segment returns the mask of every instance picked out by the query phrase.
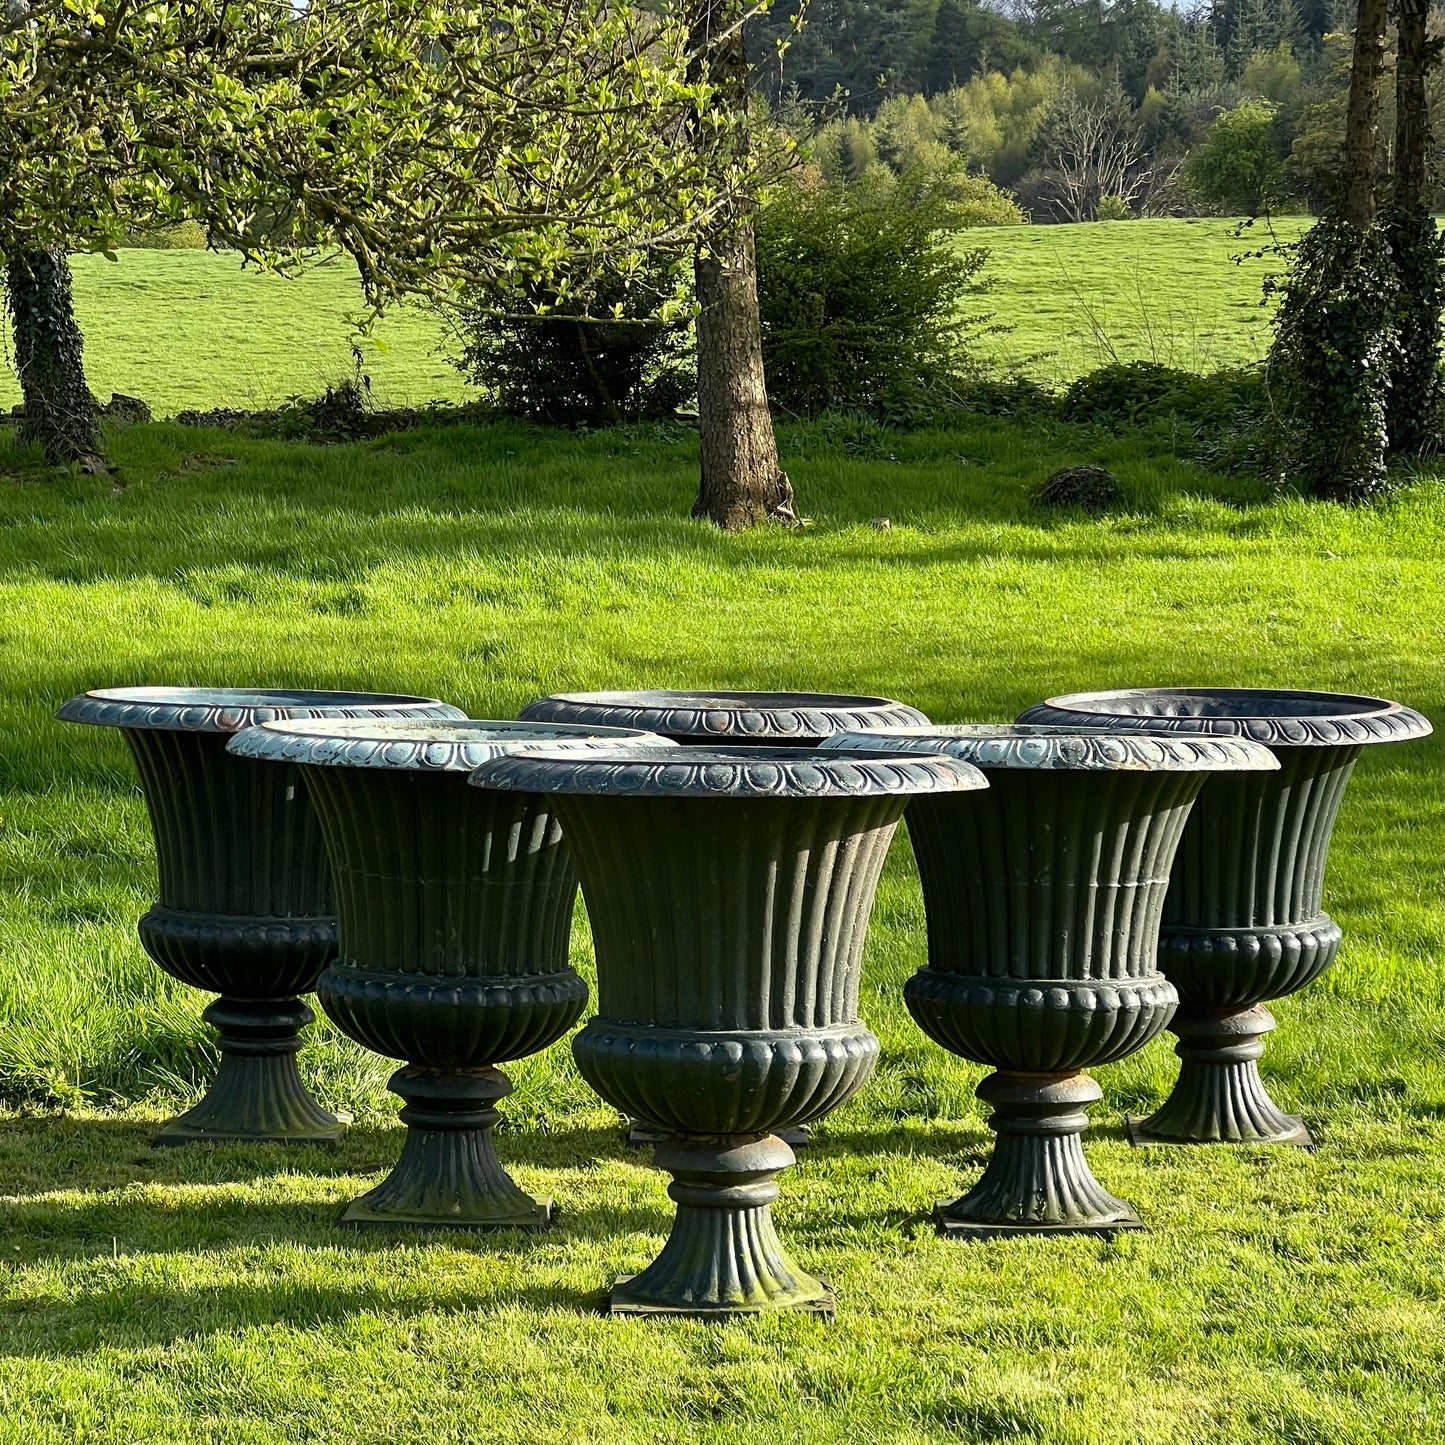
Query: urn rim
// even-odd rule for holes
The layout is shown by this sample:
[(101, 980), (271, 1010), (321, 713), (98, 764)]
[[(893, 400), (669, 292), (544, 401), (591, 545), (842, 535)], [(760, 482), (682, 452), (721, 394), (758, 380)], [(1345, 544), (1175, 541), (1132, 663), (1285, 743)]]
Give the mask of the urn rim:
[(757, 742), (788, 741), (794, 743), (815, 742), (840, 731), (891, 723), (927, 723), (927, 716), (910, 705), (882, 696), (781, 691), (754, 691), (726, 689), (609, 691), (560, 693), (537, 699), (521, 711), (520, 718), (531, 720), (604, 723), (644, 728), (681, 741)]
[(307, 765), (422, 772), (468, 772), (491, 760), (543, 745), (557, 750), (620, 747), (636, 744), (676, 747), (658, 735), (636, 729), (499, 719), (370, 717), (366, 718), (301, 718), (266, 722), (235, 735), (227, 749), (238, 756)]
[(839, 735), (820, 744), (822, 751), (847, 748), (948, 755), (966, 762), (986, 773), (992, 770), (1024, 771), (1171, 772), (1276, 771), (1280, 764), (1272, 752), (1254, 741), (1232, 737), (1159, 735), (1015, 723), (964, 723), (870, 730)]
[(1061, 724), (1123, 732), (1245, 738), (1274, 747), (1327, 747), (1404, 741), (1429, 735), (1433, 730), (1428, 720), (1414, 709), (1389, 699), (1359, 694), (1287, 689), (1180, 686), (1107, 690), (1054, 696), (1019, 713), (1019, 722)]
[(935, 753), (766, 748), (743, 745), (682, 748), (637, 746), (612, 753), (600, 749), (585, 753), (537, 747), (485, 764), (470, 776), (472, 784), (484, 788), (542, 793), (620, 797), (737, 800), (866, 798), (975, 790), (988, 786), (984, 776), (964, 761)]
[(176, 686), (128, 686), (92, 690), (67, 700), (55, 713), (59, 720), (84, 724), (178, 732), (237, 733), (258, 724), (283, 718), (405, 715), (428, 718), (465, 718), (462, 710), (437, 699), (401, 694), (285, 688), (231, 688)]

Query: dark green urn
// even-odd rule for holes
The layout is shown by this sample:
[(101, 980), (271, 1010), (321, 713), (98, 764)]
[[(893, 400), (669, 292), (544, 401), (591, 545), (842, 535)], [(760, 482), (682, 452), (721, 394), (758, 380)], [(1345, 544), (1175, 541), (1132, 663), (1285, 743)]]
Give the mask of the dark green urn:
[(950, 1051), (994, 1068), (976, 1092), (994, 1111), (989, 1122), (998, 1137), (984, 1175), (965, 1196), (934, 1210), (941, 1231), (965, 1237), (1036, 1233), (1103, 1233), (1141, 1227), (1136, 1211), (1097, 1182), (1081, 1149), (1087, 1107), (1102, 1096), (1088, 1069), (1127, 1057), (1160, 1034), (1175, 1010), (1176, 989), (1156, 968), (1155, 950), (1171, 861), (1195, 797), (1212, 772), (1274, 768), (1267, 749), (1236, 740), (1119, 737), (1004, 724), (943, 726), (838, 738), (838, 747), (947, 752), (982, 771), (990, 788), (975, 795), (914, 799), (906, 818), (920, 873), (927, 920), (928, 962), (905, 986), (906, 1005), (924, 1032)]
[(640, 1275), (618, 1281), (609, 1298), (613, 1312), (705, 1316), (792, 1309), (832, 1314), (832, 1293), (788, 1258), (771, 1219), (777, 1173), (795, 1160), (777, 1130), (818, 1119), (850, 1098), (872, 1072), (879, 1045), (856, 1012), (860, 961), (867, 924), (888, 844), (909, 796), (984, 786), (975, 771), (950, 759), (721, 747), (570, 756), (560, 752), (503, 758), (480, 769), (474, 779), (484, 787), (550, 794), (578, 864), (596, 946), (599, 1012), (573, 1041), (579, 1070), (602, 1097), (660, 1135), (655, 1161), (673, 1175), (674, 1227), (661, 1253)]
[(388, 1085), (404, 1102), (405, 1140), (398, 1165), (380, 1185), (348, 1206), (342, 1221), (357, 1225), (472, 1228), (543, 1227), (550, 1221), (550, 1201), (533, 1199), (516, 1185), (496, 1158), (492, 1133), (511, 1083), (498, 1065), (539, 1052), (563, 1036), (581, 1016), (589, 991), (567, 960), (578, 877), (550, 801), (534, 794), (486, 791), (468, 786), (468, 777), (480, 764), (530, 746), (621, 748), (636, 740), (663, 747), (663, 740), (642, 732), (499, 721), (379, 720), (278, 722), (240, 734), (230, 745), (236, 755), (300, 769), (320, 819), (337, 891), (339, 950), (316, 987), (323, 1009), (344, 1033), (377, 1053), (405, 1061)]
[(882, 697), (788, 692), (643, 690), (590, 692), (552, 695), (532, 702), (518, 715), (526, 720), (641, 728), (687, 746), (711, 745), (781, 747), (815, 747), (826, 737), (859, 729), (928, 723), (927, 716), (911, 706)]
[(1182, 1070), (1170, 1096), (1154, 1116), (1129, 1122), (1135, 1143), (1275, 1143), (1313, 1146), (1302, 1119), (1284, 1113), (1268, 1095), (1258, 1070), (1264, 1037), (1276, 1024), (1265, 1003), (1301, 989), (1320, 975), (1336, 957), (1342, 932), (1321, 906), (1331, 833), (1348, 779), (1363, 746), (1425, 737), (1432, 729), (1420, 713), (1383, 699), (1323, 693), (1211, 688), (1160, 688), (1062, 696), (1027, 709), (1020, 720), (1173, 737), (1249, 738), (1270, 749), (1280, 764), (1277, 772), (1223, 776), (1209, 782), (1194, 809), (1175, 859), (1159, 941), (1159, 967), (1179, 991), (1180, 1006), (1172, 1023)]
[(221, 1141), (334, 1143), (345, 1125), (310, 1097), (295, 1066), (303, 1029), (315, 1017), (303, 999), (337, 950), (335, 908), (330, 872), (319, 826), (297, 769), (263, 766), (227, 753), (231, 736), (258, 723), (284, 718), (394, 716), (463, 717), (460, 710), (435, 700), (380, 694), (315, 691), (140, 687), (97, 690), (69, 700), (56, 713), (63, 720), (122, 729), (138, 767), (157, 847), (159, 898), (138, 924), (141, 943), (160, 968), (189, 985), (221, 995), (202, 1015), (219, 1033), (221, 1068), (201, 1102), (163, 1127), (156, 1142), (166, 1145)]
[[(815, 747), (824, 739), (841, 732), (891, 726), (927, 724), (928, 717), (914, 707), (886, 698), (866, 695), (712, 690), (641, 690), (558, 694), (538, 699), (522, 710), (520, 717), (530, 720), (643, 728), (685, 746), (706, 746)], [(795, 1148), (808, 1145), (812, 1132), (805, 1126), (779, 1128), (780, 1137)], [(628, 1133), (628, 1142), (641, 1148), (659, 1142), (658, 1135), (634, 1122)]]

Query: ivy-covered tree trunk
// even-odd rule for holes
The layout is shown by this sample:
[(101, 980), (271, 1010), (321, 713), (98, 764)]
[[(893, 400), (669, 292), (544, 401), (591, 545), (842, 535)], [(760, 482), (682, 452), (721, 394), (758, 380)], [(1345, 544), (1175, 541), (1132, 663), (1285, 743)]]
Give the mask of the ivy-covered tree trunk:
[(1440, 64), (1442, 42), (1427, 37), (1429, 0), (1399, 0), (1396, 92), (1395, 174), (1390, 203), (1384, 218), (1385, 231), (1399, 277), (1396, 318), (1398, 335), (1387, 406), (1387, 427), (1391, 452), (1416, 455), (1445, 446), (1445, 399), (1441, 389), (1442, 314), (1445, 310), (1445, 244), (1428, 207), (1427, 184), (1431, 133), (1426, 81), (1431, 68)]
[(18, 434), (22, 443), (40, 443), (50, 465), (78, 464), (95, 469), (103, 467), (95, 408), (84, 374), (82, 334), (74, 316), (69, 263), (62, 251), (44, 251), (16, 254), (6, 264), (5, 288), (13, 329), (16, 368), (22, 391), (25, 415)]
[[(692, 515), (709, 519), (725, 530), (744, 530), (766, 519), (793, 521), (791, 485), (780, 465), (768, 403), (762, 353), (754, 244), (749, 203), (740, 199), (726, 212), (698, 256), (694, 273), (699, 310), (696, 330), (700, 445), (700, 486)], [(737, 117), (744, 116), (748, 102), (748, 79), (742, 23), (743, 0), (690, 0), (692, 39), (704, 57), (708, 80), (717, 88), (717, 101)], [(745, 150), (746, 134), (740, 131), (736, 145)]]
[(1381, 226), (1376, 222), (1375, 151), (1385, 54), (1386, 0), (1359, 0), (1341, 181), (1335, 202), (1299, 242), (1284, 280), (1267, 367), (1271, 397), (1282, 426), (1292, 477), (1317, 496), (1353, 504), (1370, 500), (1386, 489), (1386, 410), (1390, 375), (1397, 349), (1396, 321), (1397, 273)]

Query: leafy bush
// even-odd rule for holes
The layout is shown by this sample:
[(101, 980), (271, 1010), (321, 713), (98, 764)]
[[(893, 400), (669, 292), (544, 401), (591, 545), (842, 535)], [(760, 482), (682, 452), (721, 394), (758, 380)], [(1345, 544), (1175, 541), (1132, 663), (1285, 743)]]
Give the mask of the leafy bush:
[(188, 220), (170, 225), (163, 225), (132, 230), (126, 233), (122, 245), (130, 249), (153, 249), (157, 250), (186, 249), (202, 250), (207, 248), (208, 242), (206, 229), (196, 220)]
[(757, 222), (757, 254), (764, 355), (771, 401), (782, 410), (810, 416), (829, 408), (866, 410), (886, 398), (896, 407), (913, 390), (935, 387), (967, 372), (966, 343), (983, 322), (963, 316), (960, 303), (986, 289), (980, 275), (988, 253), (984, 249), (958, 250), (953, 238), (960, 225), (951, 200), (944, 190), (907, 175), (895, 184), (832, 184), (779, 190), (762, 208)]
[(1064, 420), (1103, 426), (1116, 432), (1126, 427), (1168, 430), (1171, 444), (1180, 455), (1192, 457), (1222, 472), (1261, 472), (1271, 469), (1275, 455), (1268, 397), (1262, 372), (1255, 369), (1229, 369), (1201, 375), (1143, 361), (1107, 366), (1082, 376), (1069, 386), (1058, 402), (1058, 413)]
[(1059, 403), (1060, 416), (1069, 421), (1100, 424), (1116, 429), (1121, 425), (1136, 424), (1150, 417), (1159, 403), (1194, 380), (1193, 374), (1150, 361), (1111, 364), (1077, 378), (1065, 391)]
[(1135, 219), (1136, 213), (1122, 196), (1111, 195), (1103, 197), (1098, 204), (1096, 219), (1100, 221), (1125, 221)]
[(590, 281), (586, 290), (574, 293), (563, 283), (527, 282), (519, 296), (472, 297), (475, 306), (463, 325), (468, 338), (459, 364), (472, 381), (494, 392), (499, 411), (520, 419), (555, 425), (599, 425), (668, 419), (696, 390), (696, 376), (687, 319), (664, 319), (660, 313), (675, 291), (672, 273), (662, 262), (652, 261), (634, 276), (614, 270)]
[(1386, 413), (1389, 379), (1398, 348), (1395, 313), (1399, 279), (1381, 226), (1375, 225), (1362, 233), (1339, 217), (1327, 213), (1300, 240), (1284, 277), (1266, 284), (1282, 298), (1274, 319), (1275, 335), (1269, 352), (1267, 377), (1288, 465), (1306, 489), (1330, 500), (1367, 501), (1385, 490)]

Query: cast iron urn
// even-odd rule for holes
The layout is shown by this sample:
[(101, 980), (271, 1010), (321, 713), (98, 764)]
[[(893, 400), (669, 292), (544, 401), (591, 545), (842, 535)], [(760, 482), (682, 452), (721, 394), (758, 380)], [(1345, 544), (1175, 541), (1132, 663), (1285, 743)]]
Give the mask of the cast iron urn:
[(1105, 1233), (1142, 1227), (1134, 1210), (1101, 1187), (1081, 1149), (1087, 1107), (1102, 1095), (1087, 1069), (1124, 1058), (1160, 1034), (1175, 1010), (1176, 990), (1155, 966), (1155, 948), (1172, 857), (1194, 799), (1210, 773), (1275, 768), (1268, 750), (1243, 740), (1112, 736), (1005, 724), (941, 726), (836, 739), (838, 747), (946, 752), (979, 768), (990, 787), (978, 795), (915, 799), (906, 816), (921, 878), (927, 922), (928, 962), (905, 986), (906, 1005), (924, 1032), (952, 1052), (994, 1068), (976, 1092), (994, 1111), (988, 1123), (998, 1136), (986, 1171), (966, 1196), (934, 1209), (942, 1232), (968, 1238), (1029, 1233)]
[[(559, 694), (537, 699), (519, 714), (525, 719), (644, 728), (685, 746), (816, 747), (822, 740), (842, 731), (928, 723), (927, 717), (917, 709), (891, 699), (867, 695), (713, 690), (642, 690)], [(779, 1128), (780, 1137), (795, 1149), (811, 1143), (811, 1129), (801, 1125)], [(660, 1137), (634, 1120), (627, 1135), (629, 1143), (639, 1148), (656, 1144)]]
[(498, 1104), (513, 1088), (499, 1064), (539, 1052), (561, 1038), (581, 1016), (589, 991), (567, 960), (578, 877), (549, 799), (521, 792), (491, 792), (468, 786), (468, 775), (482, 763), (543, 742), (557, 748), (665, 746), (662, 739), (643, 732), (502, 721), (381, 720), (276, 722), (241, 734), (230, 745), (236, 755), (300, 768), (321, 823), (337, 889), (339, 954), (316, 985), (322, 1008), (344, 1033), (377, 1053), (405, 1061), (388, 1085), (404, 1102), (405, 1141), (397, 1167), (380, 1185), (351, 1203), (341, 1218), (352, 1226), (541, 1228), (550, 1222), (551, 1202), (528, 1196), (501, 1167), (492, 1142)]
[(300, 996), (310, 992), (337, 949), (332, 880), (319, 827), (296, 768), (264, 766), (226, 753), (229, 737), (258, 723), (289, 717), (465, 716), (459, 709), (432, 699), (348, 692), (150, 687), (97, 690), (69, 700), (56, 713), (61, 720), (121, 728), (137, 764), (158, 850), (159, 900), (139, 921), (140, 940), (160, 968), (185, 983), (221, 995), (202, 1015), (219, 1033), (221, 1068), (201, 1102), (163, 1127), (156, 1141), (164, 1145), (219, 1141), (333, 1143), (345, 1125), (318, 1105), (303, 1086), (295, 1063), (303, 1029), (315, 1016)]
[(1219, 777), (1205, 787), (1184, 832), (1164, 909), (1158, 965), (1179, 991), (1180, 1005), (1172, 1023), (1182, 1070), (1168, 1099), (1150, 1118), (1129, 1121), (1134, 1143), (1314, 1144), (1302, 1119), (1285, 1113), (1269, 1097), (1258, 1071), (1265, 1035), (1276, 1027), (1266, 1003), (1307, 986), (1333, 962), (1341, 941), (1341, 929), (1322, 909), (1323, 882), (1332, 829), (1353, 767), (1363, 746), (1422, 738), (1432, 730), (1420, 713), (1384, 699), (1316, 692), (1212, 688), (1158, 688), (1059, 696), (1025, 710), (1020, 721), (1187, 738), (1245, 738), (1268, 747), (1279, 760), (1278, 772)]
[(860, 961), (867, 924), (887, 847), (909, 796), (984, 786), (974, 769), (947, 758), (720, 747), (568, 755), (559, 751), (505, 758), (482, 767), (473, 779), (482, 787), (551, 795), (578, 865), (596, 947), (599, 1012), (573, 1040), (581, 1073), (601, 1096), (662, 1136), (655, 1161), (673, 1175), (674, 1226), (661, 1254), (641, 1274), (618, 1281), (609, 1298), (614, 1313), (704, 1315), (786, 1309), (832, 1314), (832, 1293), (787, 1257), (769, 1210), (779, 1191), (775, 1176), (795, 1158), (776, 1130), (819, 1118), (851, 1097), (872, 1072), (879, 1046), (856, 1012)]
[(816, 747), (825, 737), (857, 729), (928, 723), (927, 717), (911, 706), (882, 697), (808, 693), (652, 690), (648, 691), (612, 691), (557, 694), (534, 701), (521, 711), (521, 719), (641, 728), (686, 745), (741, 745)]

